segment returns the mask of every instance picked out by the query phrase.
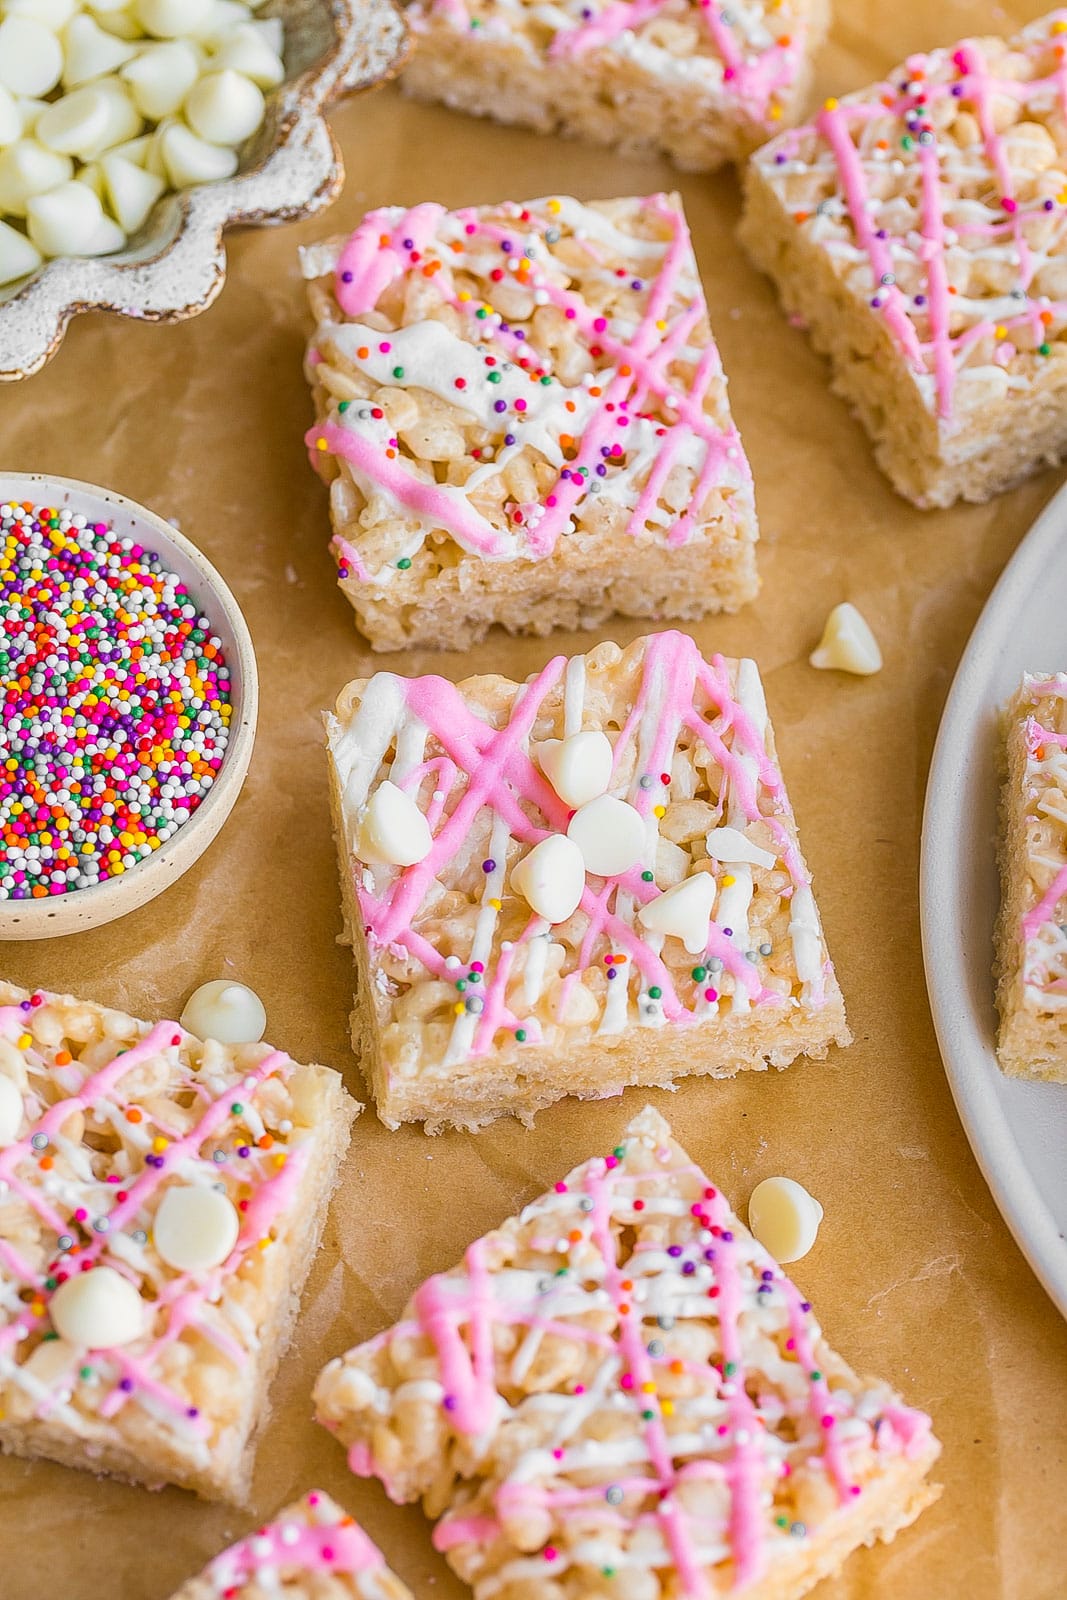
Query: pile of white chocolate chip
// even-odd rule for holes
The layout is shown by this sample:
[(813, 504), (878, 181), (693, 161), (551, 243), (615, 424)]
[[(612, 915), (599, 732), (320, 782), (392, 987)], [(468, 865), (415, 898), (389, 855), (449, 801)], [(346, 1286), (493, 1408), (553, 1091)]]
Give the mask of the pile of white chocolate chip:
[(281, 19), (256, 19), (259, 0), (0, 0), (0, 286), (22, 279), (54, 256), (99, 256), (120, 250), (164, 193), (228, 177), (238, 168), (237, 151), (260, 126), (265, 116), (264, 91), (283, 81)]

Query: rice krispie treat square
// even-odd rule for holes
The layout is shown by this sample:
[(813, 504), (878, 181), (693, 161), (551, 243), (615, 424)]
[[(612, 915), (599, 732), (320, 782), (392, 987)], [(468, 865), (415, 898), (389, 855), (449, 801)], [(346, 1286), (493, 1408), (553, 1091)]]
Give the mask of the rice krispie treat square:
[(561, 0), (550, 8), (530, 0), (416, 0), (405, 12), (417, 45), (401, 81), (410, 95), (504, 122), (577, 136), (630, 155), (665, 154), (684, 170), (713, 170), (726, 161), (738, 161), (800, 113), (810, 83), (812, 59), (825, 33), (829, 15), (828, 0), (731, 0), (729, 7), (697, 0)]
[(593, 627), (612, 614), (696, 618), (711, 610), (734, 610), (755, 595), (757, 528), (750, 471), (730, 411), (687, 228), (677, 195), (582, 204), (566, 197), (451, 212), (433, 204), (373, 211), (351, 235), (302, 252), (315, 323), (307, 364), (318, 421), (306, 438), (313, 463), (328, 481), (340, 583), (372, 648), (466, 648), (496, 622), (513, 632), (545, 634), (555, 627)]
[(814, 345), (831, 357), (835, 388), (854, 406), (874, 443), (877, 460), (898, 491), (921, 506), (946, 506), (959, 498), (982, 502), (1067, 449), (1067, 13), (1057, 10), (1011, 39), (980, 38), (911, 58), (884, 82), (825, 105), (812, 124), (765, 145), (749, 162), (742, 238), (753, 260), (774, 278), (786, 309), (807, 323)]
[(282, 1510), (274, 1520), (222, 1552), (195, 1578), (184, 1584), (171, 1600), (315, 1600), (413, 1600), (410, 1591), (385, 1564), (384, 1557), (362, 1529), (326, 1494), (315, 1490)]
[(690, 637), (669, 631), (621, 648), (605, 642), (584, 656), (557, 657), (524, 685), (491, 675), (460, 682), (382, 674), (348, 685), (326, 723), (346, 922), (358, 965), (353, 1039), (383, 1120), (476, 1128), (505, 1112), (524, 1118), (565, 1094), (598, 1099), (634, 1084), (666, 1086), (684, 1075), (780, 1067), (850, 1038), (777, 758), (759, 673), (753, 661), (703, 660)]
[(1006, 777), (1002, 793), (1001, 846), (1002, 901), (997, 936), (997, 999), (1000, 1016), (998, 1054), (1003, 1071), (1014, 1076), (1067, 1082), (1067, 674), (1026, 676), (1006, 715)]
[(586, 1162), (520, 1214), (469, 1247), (461, 1264), (421, 1285), (395, 1326), (326, 1366), (315, 1388), (318, 1417), (347, 1448), (354, 1473), (379, 1477), (395, 1502), (418, 1500), (435, 1523), (434, 1543), (479, 1600), (609, 1600), (615, 1593), (644, 1600), (702, 1600), (739, 1591), (751, 1600), (797, 1600), (862, 1544), (889, 1541), (938, 1495), (924, 1479), (940, 1452), (928, 1419), (881, 1381), (860, 1377), (826, 1344), (811, 1306), (672, 1136), (664, 1118), (647, 1107), (611, 1154)]
[(288, 1339), (356, 1110), (336, 1071), (301, 1065), (263, 1044), (231, 1046), (195, 1038), (170, 1021), (152, 1025), (91, 1003), (0, 983), (0, 1447), (14, 1455), (45, 1458), (158, 1486), (169, 1481), (211, 1498), (247, 1498), (254, 1433), (266, 1414), (269, 1383)]

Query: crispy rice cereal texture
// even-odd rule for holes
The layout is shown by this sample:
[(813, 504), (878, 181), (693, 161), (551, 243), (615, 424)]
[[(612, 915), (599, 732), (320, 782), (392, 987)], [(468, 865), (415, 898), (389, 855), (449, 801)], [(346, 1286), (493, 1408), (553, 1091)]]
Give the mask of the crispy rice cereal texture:
[[(633, 1084), (668, 1085), (681, 1076), (786, 1066), (800, 1053), (818, 1056), (851, 1038), (781, 776), (758, 671), (752, 661), (703, 660), (689, 636), (665, 632), (620, 648), (603, 642), (586, 656), (558, 657), (525, 685), (489, 675), (454, 685), (438, 678), (405, 679), (386, 672), (348, 685), (326, 724), (346, 921), (358, 964), (353, 1039), (383, 1120), (476, 1128), (506, 1112), (525, 1118), (567, 1093), (597, 1099)], [(367, 833), (384, 810), (421, 841), (403, 868), (388, 862)], [(537, 849), (551, 898), (536, 911), (515, 882)], [(560, 795), (544, 774), (552, 752), (570, 752), (574, 768)], [(595, 768), (588, 743), (602, 746), (607, 769)]]
[(363, 1531), (339, 1505), (322, 1492), (314, 1491), (283, 1509), (274, 1520), (219, 1554), (200, 1575), (184, 1585), (171, 1600), (317, 1600), (413, 1600), (410, 1591), (385, 1564), (382, 1554)]
[(401, 82), (413, 97), (546, 132), (564, 132), (635, 155), (665, 153), (683, 170), (708, 170), (738, 160), (799, 114), (810, 83), (812, 58), (827, 27), (827, 0), (732, 0), (728, 7), (691, 0), (640, 0), (624, 6), (609, 0), (565, 0), (548, 8), (534, 0), (418, 0), (406, 12), (417, 46)]
[(1002, 795), (1001, 838), (1002, 899), (997, 941), (998, 1006), (1001, 1020), (997, 1051), (1004, 1071), (1013, 1076), (1067, 1082), (1067, 674), (1025, 677), (1006, 718), (1007, 773)]
[(825, 1342), (811, 1307), (672, 1137), (664, 1118), (648, 1107), (609, 1157), (592, 1159), (496, 1231), (470, 1246), (461, 1265), (422, 1284), (396, 1326), (326, 1366), (315, 1387), (318, 1416), (347, 1448), (353, 1472), (379, 1478), (394, 1501), (419, 1500), (436, 1524), (434, 1543), (479, 1600), (703, 1600), (728, 1593), (760, 1600), (797, 1600), (861, 1544), (892, 1540), (939, 1492), (923, 1480), (940, 1452), (928, 1420), (880, 1381), (859, 1378)]
[[(0, 1446), (17, 1456), (40, 1457), (150, 1485), (179, 1484), (212, 1499), (246, 1500), (252, 1461), (250, 1439), (268, 1411), (267, 1390), (291, 1329), (356, 1109), (335, 1071), (300, 1065), (266, 1045), (228, 1046), (195, 1038), (168, 1021), (154, 1026), (91, 1003), (0, 983)], [(219, 1264), (181, 1266), (191, 1230), (176, 1229), (176, 1218), (205, 1203), (233, 1221)], [(85, 1343), (70, 1330), (69, 1282), (87, 1271), (97, 1294), (94, 1331), (83, 1322)], [(203, 1219), (200, 1211), (191, 1233), (202, 1249)], [(164, 1238), (156, 1229), (165, 1205)]]
[(676, 195), (589, 203), (562, 198), (450, 212), (433, 204), (373, 211), (353, 234), (302, 252), (315, 326), (307, 361), (318, 421), (307, 437), (312, 462), (328, 482), (339, 580), (372, 647), (464, 649), (498, 622), (512, 632), (545, 634), (555, 627), (595, 627), (612, 614), (695, 619), (710, 611), (735, 610), (755, 595), (757, 528), (750, 471), (734, 424), (684, 216)]
[(786, 310), (806, 322), (815, 346), (830, 356), (836, 389), (853, 405), (874, 443), (876, 458), (899, 492), (921, 506), (946, 506), (960, 498), (982, 502), (1067, 451), (1067, 10), (1035, 22), (1013, 41), (985, 37), (909, 59), (888, 81), (824, 106), (812, 125), (778, 138), (755, 154), (749, 166), (742, 238), (753, 260), (774, 278)]

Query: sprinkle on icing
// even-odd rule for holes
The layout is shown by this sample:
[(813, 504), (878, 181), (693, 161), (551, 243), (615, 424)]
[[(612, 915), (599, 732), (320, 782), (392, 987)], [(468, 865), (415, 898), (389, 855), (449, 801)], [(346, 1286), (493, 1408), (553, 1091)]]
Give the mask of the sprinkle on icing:
[[(726, 389), (683, 214), (671, 196), (654, 195), (645, 200), (584, 205), (568, 197), (451, 212), (432, 204), (374, 211), (331, 260), (334, 291), (312, 340), (317, 359), (308, 374), (329, 396), (328, 418), (306, 435), (312, 463), (341, 467), (362, 500), (358, 539), (334, 543), (341, 577), (378, 585), (425, 573), (443, 534), (467, 555), (494, 561), (541, 560), (572, 534), (625, 536), (673, 547), (704, 536), (705, 526), (751, 512), (751, 476), (726, 400)], [(322, 247), (305, 256), (305, 273), (319, 278), (328, 267)]]
[(835, 273), (882, 321), (934, 415), (948, 427), (970, 408), (1040, 381), (1045, 362), (1063, 357), (1067, 315), (1067, 10), (1058, 10), (1029, 26), (1016, 40), (976, 39), (909, 59), (888, 81), (842, 99), (827, 100), (812, 125), (782, 135), (753, 158), (809, 240), (825, 252)]
[[(604, 644), (585, 657), (557, 657), (524, 686), (481, 678), (458, 687), (437, 677), (407, 679), (381, 672), (341, 702), (350, 709), (326, 719), (360, 908), (379, 988), (395, 1005), (383, 1042), (387, 1057), (445, 1067), (507, 1048), (619, 1033), (628, 1026), (693, 1025), (763, 1007), (820, 1008), (827, 1002), (830, 967), (781, 774), (768, 752), (768, 714), (754, 663), (704, 662), (689, 636), (667, 631), (620, 650)], [(623, 818), (626, 852), (587, 863), (572, 888), (572, 858), (553, 846), (548, 867), (561, 855), (553, 880), (541, 882), (546, 843), (573, 836), (576, 819), (532, 760), (543, 739), (575, 736), (589, 717), (614, 720), (611, 791), (587, 806), (614, 805)], [(417, 803), (433, 836), (429, 852), (406, 870), (370, 864), (359, 853), (363, 816), (386, 781)], [(729, 862), (715, 862), (703, 840), (721, 824), (730, 830)], [(680, 908), (673, 900), (682, 882), (708, 888)], [(618, 849), (614, 813), (601, 824), (605, 842)], [(517, 870), (538, 851), (538, 873)], [(414, 1043), (405, 1016), (423, 1024)]]
[[(565, 1584), (591, 1566), (632, 1578), (635, 1593), (665, 1593), (703, 1600), (765, 1579), (785, 1592), (799, 1591), (790, 1567), (806, 1570), (822, 1533), (834, 1538), (834, 1517), (905, 1459), (935, 1455), (926, 1415), (907, 1409), (885, 1385), (859, 1380), (825, 1345), (810, 1304), (732, 1212), (725, 1198), (671, 1138), (663, 1118), (646, 1109), (613, 1152), (585, 1163), (501, 1229), (474, 1243), (456, 1269), (430, 1279), (415, 1293), (401, 1323), (327, 1367), (315, 1389), (320, 1418), (349, 1446), (352, 1471), (379, 1476), (394, 1499), (414, 1499), (433, 1483), (433, 1499), (444, 1508), (434, 1539), (479, 1600), (523, 1594), (540, 1576)], [(407, 1426), (419, 1440), (406, 1453), (392, 1442)]]
[[(222, 1600), (239, 1600), (252, 1595), (268, 1600), (304, 1593), (303, 1582), (314, 1584), (328, 1576), (340, 1584), (329, 1588), (330, 1595), (351, 1595), (356, 1600), (411, 1600), (407, 1590), (386, 1567), (381, 1553), (361, 1527), (323, 1492), (314, 1490), (297, 1503), (287, 1507), (273, 1520), (221, 1553), (207, 1567), (198, 1581), (208, 1593)], [(174, 1600), (182, 1600), (184, 1589)]]
[(457, 32), (472, 33), (488, 45), (505, 40), (529, 58), (552, 61), (599, 56), (630, 64), (665, 80), (667, 86), (701, 87), (771, 129), (793, 97), (805, 58), (809, 8), (790, 0), (683, 0), (558, 0), (549, 7), (532, 0), (420, 0), (410, 9), (415, 34), (426, 30), (428, 20), (444, 21)]

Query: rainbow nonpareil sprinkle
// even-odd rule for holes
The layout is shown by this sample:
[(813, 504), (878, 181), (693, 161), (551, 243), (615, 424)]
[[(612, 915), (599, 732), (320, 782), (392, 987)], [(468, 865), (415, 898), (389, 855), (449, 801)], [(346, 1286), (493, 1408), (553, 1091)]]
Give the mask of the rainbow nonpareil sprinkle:
[(0, 504), (0, 685), (3, 691), (3, 727), (0, 751), (0, 899), (42, 898), (92, 886), (134, 868), (162, 846), (203, 802), (223, 763), (231, 721), (230, 676), (220, 640), (182, 581), (154, 554), (109, 526), (63, 509), (8, 502)]

